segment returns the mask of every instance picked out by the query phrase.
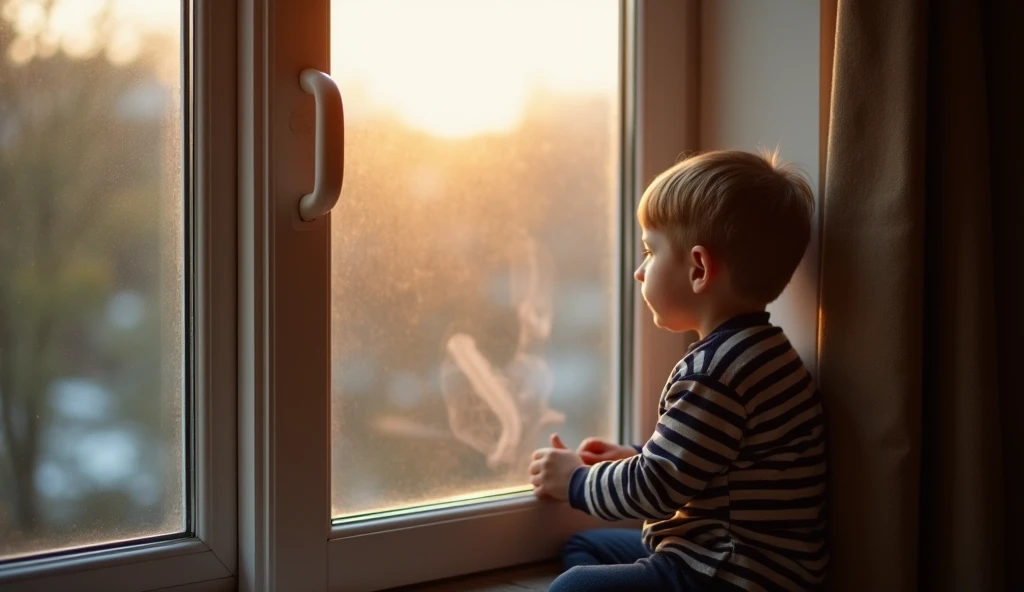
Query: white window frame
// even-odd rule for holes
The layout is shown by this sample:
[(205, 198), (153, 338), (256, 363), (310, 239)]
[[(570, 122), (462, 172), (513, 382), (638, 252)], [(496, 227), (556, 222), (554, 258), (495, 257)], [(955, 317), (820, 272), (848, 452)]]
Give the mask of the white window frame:
[(0, 588), (5, 592), (47, 592), (55, 590), (94, 590), (108, 592), (136, 592), (160, 590), (219, 592), (236, 589), (237, 554), (236, 469), (236, 280), (235, 199), (236, 192), (235, 49), (236, 14), (234, 1), (194, 0), (183, 22), (184, 32), (192, 31), (192, 48), (182, 54), (193, 58), (184, 69), (186, 83), (191, 79), (192, 130), (183, 125), (185, 142), (192, 137), (185, 198), (192, 198), (193, 243), (187, 252), (193, 255), (186, 265), (192, 280), (193, 329), (192, 390), (192, 449), (192, 482), (190, 496), (192, 535), (159, 542), (133, 543), (16, 562), (0, 568)]

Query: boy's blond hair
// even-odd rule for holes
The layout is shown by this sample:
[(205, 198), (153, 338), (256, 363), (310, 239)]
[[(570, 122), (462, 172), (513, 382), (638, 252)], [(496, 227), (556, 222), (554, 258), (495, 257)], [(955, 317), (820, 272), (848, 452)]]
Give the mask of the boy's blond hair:
[(776, 300), (789, 282), (809, 243), (814, 202), (812, 190), (806, 178), (792, 166), (779, 161), (777, 152), (764, 152), (760, 155), (737, 151), (715, 151), (685, 159), (658, 176), (646, 190), (639, 204), (637, 215), (642, 227), (665, 232), (678, 254), (700, 244), (722, 259), (730, 271), (734, 289), (743, 298), (763, 304)]

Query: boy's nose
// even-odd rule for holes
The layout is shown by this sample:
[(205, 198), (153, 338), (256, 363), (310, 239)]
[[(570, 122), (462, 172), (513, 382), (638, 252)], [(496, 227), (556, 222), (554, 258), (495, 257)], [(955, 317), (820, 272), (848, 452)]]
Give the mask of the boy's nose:
[(644, 281), (644, 266), (642, 265), (636, 269), (634, 273), (634, 277), (637, 281), (642, 282)]

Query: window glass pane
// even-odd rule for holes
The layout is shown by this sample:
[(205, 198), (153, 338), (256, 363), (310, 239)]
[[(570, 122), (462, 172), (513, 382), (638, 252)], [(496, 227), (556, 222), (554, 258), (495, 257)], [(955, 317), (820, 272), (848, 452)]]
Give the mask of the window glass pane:
[(332, 216), (332, 510), (339, 517), (476, 496), (528, 485), (528, 455), (555, 429), (572, 445), (589, 435), (612, 437), (617, 430), (616, 400), (619, 179), (619, 3), (615, 0), (331, 0), (332, 73), (341, 86), (346, 110), (346, 174), (341, 199)]
[(181, 65), (181, 3), (177, 0), (0, 0), (0, 560), (185, 530), (183, 428), (183, 245)]

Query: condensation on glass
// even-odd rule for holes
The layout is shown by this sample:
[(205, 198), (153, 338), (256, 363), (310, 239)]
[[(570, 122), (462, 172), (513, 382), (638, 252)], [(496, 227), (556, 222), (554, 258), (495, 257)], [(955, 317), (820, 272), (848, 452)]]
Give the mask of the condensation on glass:
[(183, 244), (181, 68), (181, 3), (177, 0), (0, 0), (0, 561), (37, 554), (179, 532), (185, 529), (183, 442)]
[(619, 193), (619, 3), (615, 0), (437, 0), (428, 2), (331, 0), (332, 73), (342, 89), (346, 113), (346, 175), (340, 201), (332, 214), (332, 512), (343, 517), (466, 498), (528, 486), (529, 455), (555, 430), (571, 445), (590, 435), (613, 437), (616, 427), (615, 343)]

